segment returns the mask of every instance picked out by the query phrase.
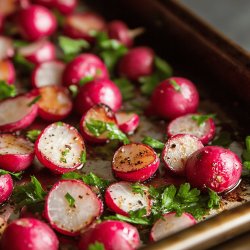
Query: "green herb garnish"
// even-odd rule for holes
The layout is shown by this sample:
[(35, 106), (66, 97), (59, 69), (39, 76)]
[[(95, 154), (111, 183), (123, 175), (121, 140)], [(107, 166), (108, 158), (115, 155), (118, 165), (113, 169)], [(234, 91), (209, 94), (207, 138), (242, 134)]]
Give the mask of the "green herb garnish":
[(36, 103), (41, 99), (41, 95), (39, 95), (35, 97), (31, 102), (26, 105), (29, 107), (30, 107)]
[(86, 161), (86, 151), (82, 151), (80, 159), (80, 160), (83, 165)]
[(208, 114), (206, 115), (192, 115), (192, 120), (196, 121), (198, 125), (199, 126), (200, 126), (206, 122), (207, 120), (211, 118), (214, 119), (216, 115), (214, 114)]
[(21, 172), (15, 173), (11, 172), (1, 169), (0, 170), (0, 175), (10, 174), (11, 176), (19, 180), (21, 180), (23, 172)]
[(79, 81), (79, 85), (82, 86), (85, 84), (94, 80), (94, 76), (86, 76)]
[(135, 97), (135, 88), (133, 84), (128, 80), (124, 78), (118, 78), (113, 80), (116, 85), (117, 85), (121, 92), (122, 96), (122, 98), (124, 101), (129, 100)]
[(146, 136), (142, 141), (142, 143), (146, 144), (150, 146), (155, 149), (159, 149), (162, 150), (164, 148), (165, 144), (160, 141), (148, 136)]
[(64, 150), (61, 152), (61, 155), (60, 162), (65, 163), (67, 163), (66, 157), (67, 155), (70, 151), (68, 148)]
[(29, 72), (34, 69), (34, 64), (33, 64), (27, 60), (20, 54), (17, 53), (14, 57), (14, 62), (17, 66), (21, 68), (25, 71), (29, 71)]
[(30, 130), (26, 133), (26, 136), (31, 142), (35, 142), (37, 139), (41, 132), (41, 130)]
[(132, 190), (134, 193), (138, 193), (143, 196), (144, 195), (147, 190), (148, 192), (148, 187), (146, 187), (146, 186), (136, 182), (137, 183), (133, 183), (131, 184)]
[(21, 40), (14, 40), (13, 42), (13, 46), (16, 48), (21, 48), (27, 46), (29, 43), (27, 41)]
[(97, 241), (95, 243), (91, 244), (88, 246), (88, 250), (105, 250), (105, 248), (103, 244)]
[(67, 201), (70, 207), (75, 207), (75, 199), (67, 192), (65, 196), (65, 198)]
[(14, 85), (10, 85), (5, 82), (6, 81), (0, 80), (0, 100), (11, 97), (14, 97), (16, 94), (16, 89)]

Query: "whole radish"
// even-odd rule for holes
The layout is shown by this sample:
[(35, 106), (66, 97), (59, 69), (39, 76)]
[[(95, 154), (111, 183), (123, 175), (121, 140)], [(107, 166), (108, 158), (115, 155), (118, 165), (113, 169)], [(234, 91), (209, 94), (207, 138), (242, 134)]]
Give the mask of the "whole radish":
[(9, 200), (7, 199), (11, 196), (13, 189), (13, 181), (10, 175), (11, 174), (3, 174), (5, 175), (0, 175), (0, 204), (1, 204), (7, 200)]
[(13, 56), (14, 54), (14, 48), (13, 44), (12, 39), (9, 38), (4, 36), (0, 36), (0, 61), (4, 60)]
[(72, 13), (75, 9), (77, 6), (78, 0), (66, 0), (68, 1), (62, 0), (54, 0), (53, 7), (54, 7), (58, 10), (63, 14), (67, 15)]
[(4, 61), (0, 61), (0, 80), (2, 80), (8, 83), (8, 84), (12, 84), (14, 83), (16, 78), (16, 74), (15, 69), (13, 63), (9, 60), (2, 60)]
[(241, 176), (242, 169), (242, 165), (240, 159), (236, 154), (229, 150), (221, 147), (215, 146), (207, 146), (200, 149), (191, 155), (188, 159), (186, 165), (186, 175), (187, 179), (193, 187), (201, 189), (209, 188), (216, 192), (223, 192), (229, 190), (235, 186), (238, 182)]
[(2, 249), (9, 250), (28, 250), (26, 249), (33, 250), (58, 250), (59, 244), (56, 234), (53, 231), (48, 225), (41, 221), (33, 218), (22, 218), (14, 221), (9, 224), (6, 229), (2, 237), (1, 244)]
[(155, 89), (151, 97), (151, 102), (147, 112), (152, 115), (167, 119), (173, 119), (186, 114), (195, 112), (197, 110), (199, 102), (199, 95), (197, 90), (194, 84), (190, 81), (184, 78), (176, 77), (172, 77), (160, 83)]

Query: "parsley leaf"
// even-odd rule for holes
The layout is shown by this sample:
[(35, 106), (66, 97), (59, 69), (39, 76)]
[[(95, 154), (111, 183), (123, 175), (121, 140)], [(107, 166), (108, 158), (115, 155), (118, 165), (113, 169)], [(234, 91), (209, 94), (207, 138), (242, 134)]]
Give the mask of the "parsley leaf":
[(14, 97), (16, 94), (16, 89), (14, 85), (10, 85), (5, 82), (6, 81), (0, 80), (0, 100), (11, 97)]
[(88, 246), (88, 250), (105, 250), (105, 248), (103, 244), (97, 241), (95, 243), (91, 244)]
[(65, 196), (65, 198), (67, 201), (70, 207), (75, 207), (75, 199), (67, 192)]
[(21, 40), (15, 40), (13, 41), (13, 45), (15, 48), (19, 48), (27, 46), (29, 43), (27, 41)]
[(70, 84), (69, 89), (73, 98), (75, 98), (77, 96), (78, 92), (78, 87), (75, 85), (71, 85)]
[(26, 136), (31, 142), (35, 142), (37, 139), (41, 132), (41, 130), (30, 130), (26, 133)]
[(243, 150), (242, 157), (244, 161), (243, 162), (243, 166), (248, 170), (250, 170), (250, 136), (247, 136), (245, 140), (246, 149)]
[(0, 170), (0, 175), (10, 174), (11, 176), (17, 178), (15, 179), (21, 180), (23, 172), (21, 172), (15, 173), (11, 172), (1, 169)]
[(159, 149), (162, 150), (164, 148), (165, 144), (160, 141), (148, 136), (146, 136), (142, 141), (142, 143), (146, 144), (150, 146), (155, 149)]
[(81, 163), (84, 164), (86, 161), (86, 151), (84, 151), (86, 150), (82, 151), (80, 161), (81, 159)]
[(24, 71), (28, 71), (29, 73), (32, 69), (33, 71), (34, 65), (35, 64), (33, 64), (26, 59), (21, 54), (17, 53), (16, 53), (14, 57), (14, 61), (17, 66), (18, 67), (22, 68)]
[(143, 196), (146, 190), (147, 191), (148, 191), (148, 187), (137, 182), (135, 183), (133, 183), (131, 184), (132, 190), (134, 193), (138, 193), (142, 195)]
[(41, 95), (39, 95), (35, 97), (31, 102), (26, 105), (29, 107), (30, 107), (36, 103), (41, 99)]
[(169, 81), (170, 83), (174, 88), (177, 92), (180, 92), (181, 88), (179, 84), (173, 79), (171, 78)]
[(124, 101), (129, 100), (135, 97), (135, 88), (133, 84), (128, 80), (125, 78), (118, 78), (113, 80), (116, 85), (117, 85), (121, 92), (122, 96), (122, 98)]
[(208, 207), (210, 208), (214, 208), (219, 207), (220, 199), (220, 198), (217, 193), (213, 191), (210, 189), (208, 189), (209, 198), (208, 203)]
[(213, 119), (215, 118), (215, 114), (208, 114), (206, 115), (194, 115), (192, 116), (192, 120), (196, 121), (199, 126), (200, 126), (205, 123), (208, 119), (212, 118)]
[(94, 76), (86, 76), (79, 81), (79, 85), (82, 86), (85, 84), (94, 80)]

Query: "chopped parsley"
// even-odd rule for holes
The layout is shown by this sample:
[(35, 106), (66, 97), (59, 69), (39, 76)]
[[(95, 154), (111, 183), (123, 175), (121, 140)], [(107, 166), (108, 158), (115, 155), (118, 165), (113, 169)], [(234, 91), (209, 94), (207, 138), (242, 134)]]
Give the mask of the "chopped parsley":
[(0, 80), (0, 100), (2, 100), (10, 97), (14, 97), (16, 94), (16, 89), (14, 85), (10, 85), (4, 81), (2, 80)]
[(143, 196), (145, 193), (145, 191), (148, 191), (148, 187), (137, 182), (136, 183), (132, 183), (131, 188), (132, 186), (132, 190), (134, 193), (138, 193)]
[(71, 85), (70, 84), (69, 89), (73, 98), (75, 98), (77, 96), (78, 92), (78, 87), (75, 85)]
[(247, 168), (245, 169), (250, 170), (250, 136), (247, 136), (245, 140), (245, 143), (246, 147), (243, 151), (242, 157), (243, 159), (243, 164), (244, 168)]
[(172, 77), (169, 81), (170, 83), (177, 92), (180, 92), (181, 91), (181, 87), (176, 81), (176, 79), (175, 81)]
[(70, 151), (68, 148), (64, 150), (61, 152), (61, 155), (60, 162), (65, 163), (67, 163), (66, 157), (67, 155)]
[(97, 241), (95, 243), (91, 244), (88, 246), (88, 250), (105, 250), (105, 248), (103, 244)]
[(11, 172), (1, 169), (0, 170), (0, 175), (10, 174), (11, 176), (19, 180), (23, 179), (22, 178), (22, 176), (23, 172), (21, 172), (15, 173)]
[(211, 118), (213, 119), (215, 118), (215, 114), (208, 114), (206, 115), (194, 115), (192, 116), (192, 120), (196, 121), (198, 125), (199, 126), (203, 125), (205, 122)]
[(86, 161), (86, 151), (84, 151), (86, 150), (82, 151), (80, 159), (80, 160), (83, 165)]
[(162, 150), (164, 148), (165, 144), (160, 141), (148, 136), (146, 136), (142, 141), (142, 143), (146, 144), (150, 146), (155, 149), (159, 149)]
[(79, 85), (82, 86), (85, 84), (94, 80), (94, 76), (86, 76), (79, 81)]
[(29, 107), (30, 107), (36, 103), (41, 99), (41, 95), (39, 95), (35, 97), (31, 102), (26, 105)]
[(41, 132), (41, 130), (29, 130), (28, 132), (27, 130), (26, 136), (31, 142), (35, 142), (40, 134)]
[(67, 201), (70, 207), (75, 207), (75, 199), (67, 192), (65, 196), (65, 198)]

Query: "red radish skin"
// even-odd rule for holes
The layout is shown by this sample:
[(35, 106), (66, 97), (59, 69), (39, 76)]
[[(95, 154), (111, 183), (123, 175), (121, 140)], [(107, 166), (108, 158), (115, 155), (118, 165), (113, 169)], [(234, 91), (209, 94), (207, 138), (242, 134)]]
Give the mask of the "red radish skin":
[(0, 12), (0, 35), (3, 31), (4, 27), (4, 21), (5, 23), (4, 18), (4, 17)]
[(173, 173), (178, 175), (185, 176), (185, 165), (188, 158), (191, 154), (204, 147), (201, 141), (196, 137), (191, 135), (185, 134), (178, 134), (168, 139), (163, 150), (162, 155), (163, 161), (168, 170), (169, 170)]
[[(103, 205), (101, 201), (91, 189), (85, 184), (81, 181), (77, 180), (61, 180), (54, 185), (51, 190), (46, 200), (45, 209), (45, 215), (52, 227), (57, 231), (63, 234), (71, 236), (79, 235), (81, 230), (86, 229), (94, 220), (100, 216), (103, 210)], [(75, 200), (74, 206), (70, 207), (70, 206), (65, 196), (68, 192)]]
[[(199, 95), (197, 90), (194, 84), (190, 81), (184, 78), (176, 77), (172, 77), (160, 83), (155, 89), (151, 97), (151, 101), (150, 105), (148, 109), (148, 113), (152, 115), (171, 120), (180, 116), (190, 113), (196, 112), (199, 102)], [(178, 84), (180, 89), (176, 90), (172, 83), (174, 82)]]
[(116, 112), (116, 117), (119, 128), (121, 131), (127, 134), (133, 134), (134, 132), (137, 128), (139, 126), (140, 120), (139, 116), (137, 114), (133, 113), (118, 112), (117, 114)]
[(66, 88), (58, 86), (46, 86), (38, 89), (41, 96), (40, 100), (38, 102), (38, 115), (43, 119), (49, 121), (57, 121), (65, 119), (71, 113), (73, 106), (71, 98), (69, 92)]
[(192, 215), (188, 213), (184, 213), (180, 216), (177, 216), (175, 212), (166, 213), (163, 217), (156, 221), (151, 230), (150, 236), (150, 240), (155, 242), (173, 234), (184, 229), (192, 226), (196, 224), (196, 220), (195, 219)]
[(31, 125), (37, 116), (38, 108), (37, 104), (30, 105), (31, 102), (37, 97), (30, 93), (26, 94), (19, 95), (15, 97), (6, 99), (0, 102), (0, 132), (3, 133), (8, 132), (12, 132), (24, 129)]
[(11, 172), (18, 172), (22, 171), (26, 169), (31, 165), (34, 158), (34, 144), (22, 137), (13, 135), (11, 134), (1, 134), (0, 137), (0, 168)]
[(38, 5), (30, 5), (30, 6), (26, 8), (19, 11), (17, 20), (19, 20), (17, 24), (19, 28), (20, 32), (24, 38), (30, 41), (36, 41), (42, 38), (47, 37), (51, 35), (55, 32), (57, 25), (56, 19), (55, 18), (51, 11), (45, 7)]
[(160, 161), (155, 151), (150, 147), (146, 145), (139, 143), (133, 143), (121, 146), (115, 153), (112, 162), (112, 169), (116, 177), (122, 180), (135, 182), (140, 181), (144, 181), (148, 179), (153, 176), (153, 175), (157, 170), (159, 166)]
[(79, 250), (88, 250), (90, 245), (98, 242), (104, 245), (105, 250), (130, 250), (137, 249), (140, 245), (140, 238), (137, 229), (133, 226), (125, 222), (108, 220), (98, 224), (93, 228), (91, 228), (82, 235), (79, 245)]
[[(149, 195), (150, 194), (146, 191), (145, 190), (143, 194), (135, 193), (133, 192), (132, 187), (132, 183), (121, 181), (123, 182), (117, 182), (113, 184), (110, 185), (107, 189), (105, 193), (105, 201), (107, 206), (116, 213), (126, 216), (128, 216), (130, 211), (134, 211), (139, 209), (146, 208), (147, 214), (148, 215), (150, 214), (151, 210), (151, 201)], [(145, 185), (145, 189), (147, 188)]]
[(81, 136), (75, 128), (65, 123), (58, 122), (51, 124), (44, 129), (37, 139), (35, 145), (35, 153), (37, 158), (43, 165), (51, 170), (55, 173), (60, 174), (68, 172), (73, 171), (82, 167), (83, 163), (81, 160), (82, 155), (86, 153), (84, 142)]
[(6, 81), (9, 84), (13, 84), (15, 81), (16, 76), (15, 69), (13, 63), (9, 60), (2, 60), (4, 61), (0, 61), (0, 80)]
[(212, 118), (210, 118), (200, 125), (194, 120), (191, 118), (195, 115), (200, 115), (198, 114), (190, 114), (182, 116), (181, 116), (175, 119), (168, 124), (167, 129), (167, 135), (170, 137), (177, 134), (188, 134), (193, 135), (200, 139), (203, 144), (206, 144), (214, 138), (215, 134), (215, 124)]
[(84, 139), (91, 143), (103, 143), (107, 142), (108, 139), (106, 133), (103, 134), (97, 137), (90, 132), (86, 126), (86, 122), (91, 122), (91, 120), (95, 120), (102, 121), (108, 123), (110, 123), (117, 124), (114, 112), (107, 106), (103, 104), (97, 104), (88, 110), (83, 116), (80, 122), (80, 130), (82, 135)]
[(68, 15), (72, 13), (75, 9), (77, 6), (78, 1), (76, 0), (66, 0), (68, 1), (62, 0), (55, 0), (54, 3), (53, 7), (54, 7), (58, 10), (63, 14)]
[(55, 0), (33, 0), (33, 1), (35, 4), (44, 6), (48, 8), (54, 7), (53, 6), (53, 2), (54, 4)]
[(82, 13), (78, 13), (67, 16), (64, 26), (64, 34), (72, 38), (82, 38), (90, 42), (94, 42), (94, 38), (91, 34), (91, 32), (95, 31), (99, 32), (100, 31), (104, 31), (106, 28), (106, 23), (104, 19), (100, 16), (95, 13), (91, 12), (86, 12)]
[(93, 80), (104, 79), (108, 79), (109, 77), (108, 71), (105, 65), (101, 59), (95, 55), (90, 53), (86, 53), (78, 56), (74, 59), (68, 64), (67, 65), (63, 74), (63, 82), (66, 87), (68, 87), (71, 85), (75, 85), (79, 86), (79, 82), (80, 80), (85, 78), (86, 77), (93, 77)]
[(10, 223), (6, 229), (4, 233), (1, 241), (1, 245), (2, 249), (9, 250), (28, 250), (26, 249), (33, 250), (57, 250), (59, 247), (59, 243), (58, 239), (56, 235), (53, 231), (48, 225), (41, 221), (33, 218), (21, 218)]
[(104, 104), (110, 107), (114, 112), (118, 111), (121, 107), (122, 103), (122, 98), (121, 93), (118, 87), (110, 80), (104, 79), (106, 80), (98, 80), (87, 83), (81, 87), (75, 101), (75, 108), (77, 113), (81, 115), (83, 114), (92, 107), (97, 104), (103, 103)]
[(7, 201), (10, 196), (11, 196), (13, 189), (13, 181), (10, 175), (8, 174), (3, 174), (5, 175), (0, 175), (0, 204), (1, 204), (6, 201)]
[(221, 147), (215, 146), (207, 146), (192, 154), (187, 161), (186, 166), (186, 176), (189, 183), (194, 187), (196, 187), (202, 190), (209, 188), (214, 191), (219, 193), (230, 190), (232, 188), (237, 184), (241, 176), (242, 169), (242, 165), (240, 159), (236, 154), (229, 150)]
[(12, 40), (9, 38), (4, 36), (0, 36), (0, 61), (4, 60), (13, 56), (14, 54), (14, 49)]
[(22, 47), (18, 50), (18, 53), (24, 57), (27, 60), (32, 63), (37, 64), (35, 65), (45, 62), (55, 60), (56, 56), (56, 49), (54, 44), (47, 40), (43, 39), (42, 40), (32, 43), (26, 46)]
[(65, 64), (59, 61), (48, 61), (50, 62), (46, 62), (42, 63), (35, 68), (32, 74), (32, 85), (34, 88), (38, 88), (46, 86), (55, 85), (62, 85), (62, 78), (63, 72), (65, 68)]
[(138, 47), (131, 49), (120, 61), (118, 67), (119, 74), (129, 79), (134, 81), (138, 81), (140, 77), (151, 75), (153, 73), (154, 65), (154, 56), (155, 56), (154, 52), (151, 48), (147, 47)]

